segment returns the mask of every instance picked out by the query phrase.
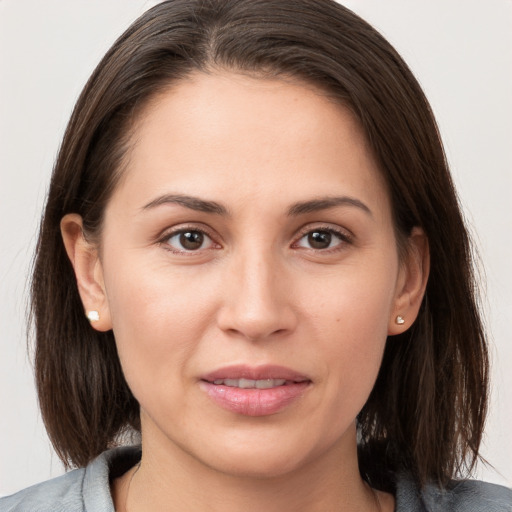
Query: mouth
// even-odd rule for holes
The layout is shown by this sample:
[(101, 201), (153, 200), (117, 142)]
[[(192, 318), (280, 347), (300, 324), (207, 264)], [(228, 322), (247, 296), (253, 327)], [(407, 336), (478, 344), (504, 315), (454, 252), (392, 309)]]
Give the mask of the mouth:
[(285, 379), (260, 379), (256, 380), (252, 379), (241, 378), (239, 379), (217, 379), (213, 381), (213, 385), (222, 385), (230, 387), (234, 387), (242, 389), (269, 389), (281, 386), (293, 384), (296, 382), (292, 381), (288, 381)]
[(215, 404), (232, 413), (248, 416), (265, 416), (278, 413), (300, 400), (312, 382), (308, 377), (283, 367), (269, 366), (254, 368), (243, 366), (223, 368), (203, 377), (200, 381), (201, 387)]

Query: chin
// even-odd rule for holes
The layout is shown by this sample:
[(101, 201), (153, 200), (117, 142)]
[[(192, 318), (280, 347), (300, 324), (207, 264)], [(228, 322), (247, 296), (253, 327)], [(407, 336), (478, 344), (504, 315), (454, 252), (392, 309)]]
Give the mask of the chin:
[(240, 478), (262, 479), (275, 478), (295, 472), (308, 463), (314, 456), (306, 450), (304, 444), (287, 443), (283, 441), (279, 443), (273, 442), (267, 442), (263, 439), (255, 439), (238, 444), (224, 444), (220, 442), (215, 446), (214, 450), (209, 449), (204, 451), (200, 454), (199, 460), (207, 466), (222, 473)]
[(267, 457), (263, 454), (256, 454), (253, 456), (232, 456), (216, 462), (215, 465), (209, 466), (220, 472), (229, 475), (239, 478), (256, 479), (267, 479), (278, 478), (297, 471), (302, 465), (301, 460), (293, 459), (285, 455), (277, 456), (276, 455)]

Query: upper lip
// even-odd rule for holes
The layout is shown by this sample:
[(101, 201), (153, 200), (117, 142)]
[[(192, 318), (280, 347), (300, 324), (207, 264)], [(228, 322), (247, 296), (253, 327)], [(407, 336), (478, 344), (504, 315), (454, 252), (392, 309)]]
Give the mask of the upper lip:
[(233, 365), (220, 368), (209, 373), (201, 376), (201, 380), (211, 382), (223, 379), (249, 379), (253, 380), (276, 379), (283, 379), (289, 381), (299, 382), (310, 381), (309, 377), (296, 371), (286, 367), (275, 365), (250, 366), (248, 365)]

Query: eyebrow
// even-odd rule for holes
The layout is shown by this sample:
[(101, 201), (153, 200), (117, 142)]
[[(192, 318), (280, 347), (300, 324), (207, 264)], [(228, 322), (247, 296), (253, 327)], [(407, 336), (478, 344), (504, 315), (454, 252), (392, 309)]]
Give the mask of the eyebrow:
[(159, 206), (167, 204), (176, 204), (187, 208), (193, 210), (206, 213), (212, 213), (220, 215), (228, 215), (228, 212), (226, 208), (217, 202), (200, 199), (196, 197), (186, 195), (174, 194), (165, 194), (153, 200), (144, 206), (141, 210), (146, 210), (158, 207)]
[[(193, 210), (206, 213), (212, 213), (225, 216), (229, 215), (228, 211), (224, 206), (217, 202), (200, 199), (192, 196), (177, 194), (164, 194), (151, 201), (142, 208), (143, 211), (167, 204), (176, 204), (187, 208)], [(328, 209), (340, 206), (352, 206), (360, 209), (372, 216), (371, 210), (364, 203), (357, 199), (345, 196), (326, 197), (295, 203), (288, 209), (288, 216), (296, 216)]]
[(298, 202), (294, 204), (289, 208), (288, 213), (289, 216), (296, 216), (319, 211), (341, 206), (352, 206), (360, 209), (371, 216), (373, 215), (369, 207), (359, 200), (355, 198), (344, 196), (326, 197), (302, 202)]

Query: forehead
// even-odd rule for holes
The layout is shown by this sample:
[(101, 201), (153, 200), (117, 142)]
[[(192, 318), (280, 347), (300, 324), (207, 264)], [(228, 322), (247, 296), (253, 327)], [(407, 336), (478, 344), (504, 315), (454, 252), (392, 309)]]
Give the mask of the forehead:
[(131, 200), (140, 203), (160, 191), (174, 192), (228, 199), (230, 191), (238, 189), (241, 200), (263, 200), (272, 196), (271, 191), (286, 190), (285, 196), (298, 200), (314, 195), (325, 196), (334, 185), (343, 188), (340, 192), (366, 194), (377, 191), (386, 200), (385, 185), (357, 120), (348, 108), (335, 102), (319, 89), (299, 81), (287, 79), (263, 79), (228, 72), (212, 74), (196, 73), (171, 87), (151, 100), (135, 123), (125, 176), (118, 188), (132, 194)]

